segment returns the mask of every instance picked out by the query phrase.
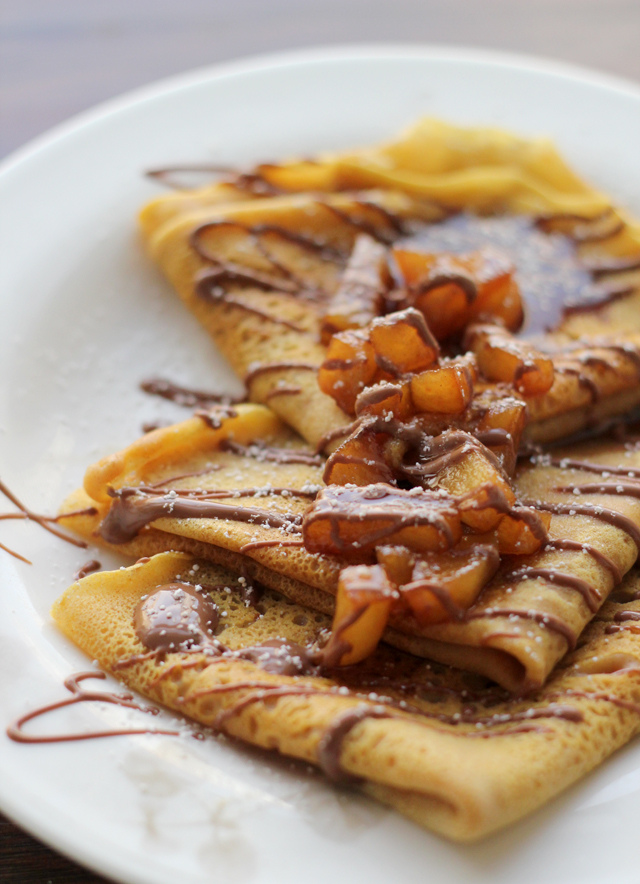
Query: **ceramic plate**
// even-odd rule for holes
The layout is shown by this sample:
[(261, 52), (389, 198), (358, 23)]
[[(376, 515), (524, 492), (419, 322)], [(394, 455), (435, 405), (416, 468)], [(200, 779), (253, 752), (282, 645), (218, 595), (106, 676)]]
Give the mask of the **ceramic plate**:
[[(377, 142), (426, 113), (469, 124), (490, 123), (526, 134), (549, 133), (578, 171), (640, 215), (640, 89), (618, 80), (551, 63), (481, 52), (410, 47), (376, 47), (290, 54), (199, 71), (138, 92), (81, 117), (39, 140), (5, 164), (0, 175), (0, 199), (3, 209), (0, 243), (0, 476), (22, 500), (41, 513), (53, 513), (64, 495), (81, 481), (85, 465), (137, 438), (144, 422), (185, 416), (177, 407), (139, 392), (139, 381), (156, 374), (203, 389), (233, 389), (234, 380), (194, 320), (187, 315), (143, 255), (135, 231), (135, 210), (161, 188), (142, 174), (147, 168), (198, 161), (237, 165)], [(322, 884), (331, 880), (460, 882), (468, 884), (590, 884), (638, 882), (636, 816), (640, 802), (640, 744), (632, 744), (583, 782), (530, 818), (476, 846), (450, 845), (362, 797), (333, 789), (312, 772), (223, 741), (146, 735), (37, 745), (16, 744), (4, 736), (4, 727), (25, 711), (65, 697), (64, 678), (91, 664), (52, 627), (47, 611), (80, 565), (94, 554), (105, 566), (114, 563), (105, 555), (68, 546), (29, 522), (1, 521), (0, 540), (32, 559), (31, 567), (0, 551), (0, 808), (35, 835), (93, 869), (127, 883)], [(140, 723), (140, 714), (98, 704), (83, 704), (32, 723), (43, 732)]]

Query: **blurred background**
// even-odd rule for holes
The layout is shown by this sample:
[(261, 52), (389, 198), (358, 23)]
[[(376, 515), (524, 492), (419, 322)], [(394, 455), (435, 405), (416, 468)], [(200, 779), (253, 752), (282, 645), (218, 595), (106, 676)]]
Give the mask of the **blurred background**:
[(130, 89), (182, 71), (248, 55), (309, 46), (371, 42), (451, 44), (527, 53), (572, 62), (640, 81), (640, 0), (0, 0), (0, 157), (53, 125), (92, 105)]
[[(375, 43), (448, 44), (531, 54), (585, 66), (640, 82), (640, 0), (0, 0), (0, 158), (54, 125), (99, 102), (155, 80), (198, 67), (255, 54), (333, 44)], [(88, 884), (102, 880), (34, 841), (0, 815), (0, 880), (5, 884)]]

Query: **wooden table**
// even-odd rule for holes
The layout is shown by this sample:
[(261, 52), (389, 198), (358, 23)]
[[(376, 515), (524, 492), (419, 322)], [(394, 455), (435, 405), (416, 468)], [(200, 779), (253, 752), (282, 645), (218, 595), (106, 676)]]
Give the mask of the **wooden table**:
[[(235, 0), (110, 0), (104, 3), (79, 0), (0, 0), (0, 157), (55, 124), (100, 101), (140, 85), (188, 69), (246, 55), (299, 47), (364, 42), (400, 42), (462, 45), (521, 52), (569, 61), (640, 81), (640, 4), (634, 0), (396, 0)], [(38, 843), (0, 816), (0, 880), (5, 884), (93, 884), (104, 881)]]

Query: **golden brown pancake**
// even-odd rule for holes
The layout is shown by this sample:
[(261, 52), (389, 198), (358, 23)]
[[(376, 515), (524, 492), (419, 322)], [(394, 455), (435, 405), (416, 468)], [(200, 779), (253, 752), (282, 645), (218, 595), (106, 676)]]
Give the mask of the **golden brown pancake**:
[[(239, 175), (213, 187), (160, 197), (142, 210), (140, 222), (147, 248), (187, 306), (211, 334), (247, 388), (251, 399), (268, 405), (313, 445), (334, 445), (332, 434), (351, 420), (317, 385), (316, 374), (327, 353), (319, 342), (322, 313), (339, 286), (357, 237), (364, 233), (386, 243), (408, 238), (460, 211), (499, 216), (527, 215), (552, 234), (569, 234), (580, 265), (594, 274), (603, 291), (597, 309), (572, 311), (562, 319), (557, 333), (543, 338), (539, 345), (550, 352), (559, 372), (550, 392), (530, 399), (527, 438), (537, 443), (560, 439), (598, 421), (622, 414), (640, 403), (638, 346), (640, 331), (640, 225), (574, 174), (547, 139), (526, 140), (495, 129), (457, 127), (426, 119), (388, 145), (307, 161), (257, 166), (250, 179), (262, 181), (265, 197), (250, 191), (248, 200), (237, 200)], [(225, 185), (235, 198), (224, 203)]]
[[(339, 557), (308, 552), (303, 545), (299, 523), (322, 485), (322, 459), (311, 452), (264, 406), (236, 406), (231, 417), (219, 410), (212, 429), (202, 416), (149, 434), (127, 448), (88, 469), (84, 490), (71, 495), (62, 509), (69, 514), (62, 522), (83, 536), (137, 557), (168, 549), (182, 549), (251, 576), (302, 604), (331, 614), (340, 571), (345, 563)], [(392, 618), (385, 640), (414, 653), (486, 675), (516, 693), (541, 685), (636, 559), (640, 535), (640, 484), (633, 477), (635, 468), (640, 475), (640, 450), (611, 440), (577, 447), (522, 465), (514, 485), (521, 499), (552, 513), (549, 534), (552, 542), (535, 555), (509, 556), (463, 619), (424, 626), (405, 613)]]
[[(636, 623), (640, 615), (637, 577), (627, 577), (616, 600), (608, 602), (582, 636), (580, 647), (568, 657), (543, 690), (525, 700), (510, 698), (481, 679), (383, 648), (364, 664), (337, 671), (315, 670), (309, 653), (329, 621), (305, 608), (282, 601), (270, 591), (255, 605), (246, 604), (229, 574), (181, 554), (165, 553), (127, 569), (90, 575), (69, 588), (53, 607), (57, 625), (86, 653), (137, 691), (210, 727), (260, 746), (316, 764), (337, 781), (350, 782), (419, 823), (457, 841), (478, 839), (528, 814), (585, 774), (639, 731), (640, 722), (640, 647)], [(169, 621), (170, 640), (185, 639), (184, 650), (170, 648), (158, 633)], [(213, 637), (204, 624), (215, 626)], [(213, 600), (218, 612), (206, 607)]]

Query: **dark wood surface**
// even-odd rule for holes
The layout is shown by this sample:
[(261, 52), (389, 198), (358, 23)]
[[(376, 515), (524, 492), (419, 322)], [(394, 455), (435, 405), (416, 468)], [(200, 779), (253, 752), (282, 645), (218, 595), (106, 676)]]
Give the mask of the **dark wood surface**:
[(82, 868), (34, 839), (0, 815), (0, 883), (5, 884), (107, 884), (106, 880)]
[[(381, 42), (448, 44), (523, 52), (576, 63), (640, 81), (640, 3), (636, 0), (393, 0), (237, 0), (37, 0), (0, 0), (0, 157), (69, 116), (124, 91), (185, 70), (251, 54), (340, 43)], [(37, 842), (0, 815), (0, 882), (10, 884), (95, 884), (105, 881)]]

